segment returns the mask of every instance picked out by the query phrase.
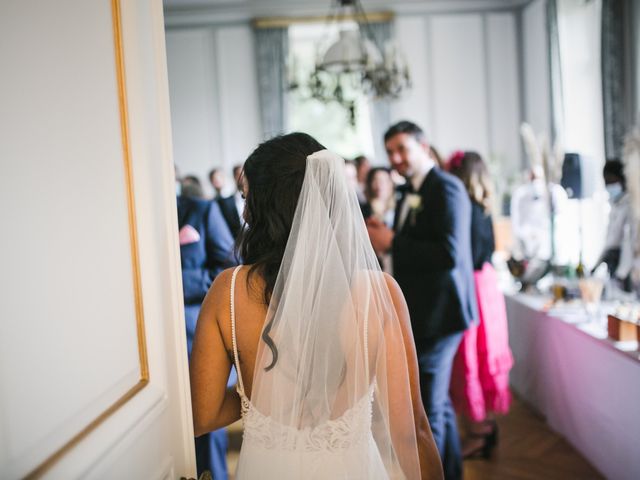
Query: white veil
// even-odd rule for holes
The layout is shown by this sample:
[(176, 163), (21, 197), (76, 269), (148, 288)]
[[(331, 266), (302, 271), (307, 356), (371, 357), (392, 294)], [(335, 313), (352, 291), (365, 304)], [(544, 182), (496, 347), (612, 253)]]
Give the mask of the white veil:
[[(370, 243), (356, 195), (347, 185), (342, 158), (325, 149), (307, 157), (306, 171), (289, 238), (266, 318), (265, 329), (277, 349), (277, 359), (271, 369), (274, 354), (264, 341), (259, 342), (252, 391), (251, 403), (267, 421), (277, 443), (272, 461), (277, 463), (280, 450), (286, 450), (287, 478), (327, 478), (327, 471), (344, 472), (344, 478), (420, 478), (417, 444), (402, 331), (386, 281)], [(349, 455), (325, 456), (342, 449)]]

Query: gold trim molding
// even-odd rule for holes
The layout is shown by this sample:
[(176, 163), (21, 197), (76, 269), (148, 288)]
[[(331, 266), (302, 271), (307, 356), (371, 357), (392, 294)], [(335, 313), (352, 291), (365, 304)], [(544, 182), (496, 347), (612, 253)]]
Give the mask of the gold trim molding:
[(25, 476), (25, 480), (39, 479), (47, 470), (80, 442), (103, 422), (144, 388), (149, 382), (149, 372), (142, 297), (140, 265), (135, 210), (133, 179), (129, 137), (129, 129), (127, 108), (126, 81), (122, 35), (120, 0), (111, 0), (112, 21), (117, 82), (123, 154), (125, 174), (132, 267), (133, 284), (135, 301), (136, 325), (140, 372), (140, 379), (130, 389), (37, 467)]
[(310, 16), (288, 17), (265, 17), (257, 18), (252, 21), (253, 26), (260, 29), (267, 28), (285, 28), (293, 25), (315, 23), (324, 23), (332, 19), (339, 21), (357, 21), (361, 22), (366, 21), (370, 23), (379, 23), (392, 21), (395, 13), (388, 11), (382, 12), (372, 12), (365, 15), (355, 15), (351, 14), (345, 15), (336, 15), (335, 17), (323, 16)]

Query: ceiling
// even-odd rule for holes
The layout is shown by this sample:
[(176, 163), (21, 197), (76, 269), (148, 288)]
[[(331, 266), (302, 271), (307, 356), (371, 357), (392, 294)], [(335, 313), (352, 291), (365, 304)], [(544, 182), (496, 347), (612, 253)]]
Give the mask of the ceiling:
[[(313, 7), (328, 10), (334, 0), (162, 0), (166, 10), (248, 8), (252, 10), (266, 10), (279, 7), (307, 9)], [(381, 0), (363, 0), (362, 4), (365, 10), (370, 9), (402, 10), (407, 8), (460, 9), (470, 9), (475, 10), (518, 7), (531, 2), (531, 0), (397, 0), (392, 2)]]
[[(165, 13), (165, 26), (178, 28), (205, 25), (245, 22), (258, 17), (293, 17), (326, 15), (336, 0), (163, 0)], [(506, 11), (520, 8), (535, 0), (397, 0), (393, 1), (383, 0), (362, 0), (364, 11), (391, 11), (399, 15), (406, 15), (428, 13), (457, 13), (487, 11)]]

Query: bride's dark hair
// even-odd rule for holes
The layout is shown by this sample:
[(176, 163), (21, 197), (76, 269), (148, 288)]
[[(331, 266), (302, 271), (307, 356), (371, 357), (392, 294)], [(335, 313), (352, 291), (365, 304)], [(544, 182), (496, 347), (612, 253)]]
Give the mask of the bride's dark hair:
[[(239, 251), (244, 263), (253, 265), (249, 271), (249, 277), (257, 272), (265, 281), (264, 302), (269, 304), (289, 236), (306, 169), (306, 159), (309, 155), (326, 148), (309, 135), (297, 132), (275, 137), (259, 145), (249, 156), (244, 165), (244, 177), (248, 187), (246, 196), (245, 217), (247, 225), (239, 239)], [(274, 358), (267, 370), (274, 366), (278, 356), (276, 347), (269, 335), (272, 320), (264, 328), (262, 338), (271, 350)]]

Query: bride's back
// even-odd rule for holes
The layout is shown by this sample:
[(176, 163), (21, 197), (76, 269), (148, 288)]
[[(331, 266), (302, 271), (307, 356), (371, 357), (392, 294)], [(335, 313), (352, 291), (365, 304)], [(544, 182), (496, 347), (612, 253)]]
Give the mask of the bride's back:
[[(282, 423), (274, 416), (266, 414), (250, 402), (257, 354), (268, 310), (263, 300), (265, 281), (258, 275), (249, 275), (250, 266), (226, 270), (217, 280), (210, 293), (216, 304), (215, 318), (228, 356), (238, 369), (239, 381), (238, 391), (243, 402), (244, 437), (237, 473), (238, 478), (259, 478), (276, 479), (299, 478), (302, 473), (308, 478), (360, 478), (384, 480), (390, 478), (372, 434), (372, 420), (375, 379), (369, 385), (368, 392), (358, 395), (359, 399), (355, 404), (349, 398), (355, 383), (343, 382), (337, 387), (332, 416), (322, 421), (313, 418), (313, 411), (300, 417), (301, 424)], [(346, 321), (358, 324), (355, 328), (347, 327), (342, 333), (336, 332), (336, 346), (342, 353), (345, 371), (351, 371), (357, 368), (359, 349), (353, 344), (372, 343), (371, 366), (375, 366), (377, 339), (385, 333), (375, 327), (382, 324), (372, 308), (364, 322), (358, 322), (354, 316)], [(355, 281), (350, 295), (356, 295), (360, 282)], [(290, 376), (290, 389), (295, 389), (296, 376)], [(393, 282), (389, 277), (373, 273), (385, 279), (384, 283)], [(352, 331), (358, 332), (356, 338), (347, 338)], [(371, 322), (371, 331), (366, 327)], [(351, 377), (344, 374), (343, 380)], [(288, 352), (281, 352), (285, 358)], [(398, 478), (404, 478), (398, 471)]]
[[(268, 306), (264, 301), (265, 287), (266, 283), (258, 272), (251, 272), (251, 264), (238, 267), (234, 282), (234, 268), (230, 268), (219, 274), (209, 294), (215, 307), (215, 318), (229, 361), (234, 364), (234, 340), (237, 348), (240, 373), (242, 377), (244, 392), (251, 399), (257, 357), (265, 322), (268, 314)], [(344, 359), (344, 368), (352, 370), (358, 360), (354, 358), (362, 348), (357, 348), (366, 341), (369, 359), (368, 371), (375, 372), (378, 340), (385, 334), (381, 327), (384, 322), (375, 308), (371, 308), (366, 319), (360, 319), (359, 325), (339, 332), (334, 332), (335, 344)], [(393, 300), (393, 309), (402, 307), (401, 293), (397, 284), (388, 274), (370, 272), (367, 276), (374, 275), (379, 277)], [(364, 296), (362, 282), (355, 282), (348, 296)], [(346, 408), (337, 401), (333, 418), (343, 413)], [(234, 318), (232, 323), (231, 304), (231, 293), (233, 289), (233, 302)], [(347, 394), (344, 388), (338, 388), (342, 395)], [(364, 395), (366, 391), (354, 392), (358, 396)], [(356, 317), (347, 321), (359, 323)], [(345, 315), (349, 315), (348, 310), (344, 309)], [(367, 331), (367, 339), (363, 338)], [(405, 328), (410, 328), (407, 322)]]

